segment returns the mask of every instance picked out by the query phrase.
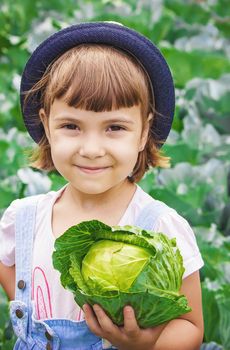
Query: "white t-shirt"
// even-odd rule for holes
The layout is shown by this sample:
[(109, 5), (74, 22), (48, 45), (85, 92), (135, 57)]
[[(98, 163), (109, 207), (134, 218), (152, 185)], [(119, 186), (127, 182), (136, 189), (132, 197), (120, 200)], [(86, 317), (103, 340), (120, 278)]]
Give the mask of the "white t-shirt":
[[(55, 202), (62, 193), (65, 187), (56, 192), (52, 191), (45, 194), (39, 195), (36, 219), (35, 236), (33, 254), (32, 279), (32, 298), (35, 302), (36, 316), (39, 319), (54, 318), (63, 318), (78, 321), (83, 320), (84, 316), (82, 311), (75, 303), (72, 293), (61, 286), (60, 281), (60, 273), (52, 267), (52, 255), (54, 248), (55, 237), (52, 232), (52, 209)], [(186, 220), (182, 217), (173, 209), (168, 206), (168, 211), (158, 218), (153, 225), (153, 231), (165, 233), (170, 238), (176, 237), (178, 247), (182, 256), (185, 269), (183, 277), (184, 278), (201, 268), (203, 265), (203, 261), (199, 251), (193, 231)], [(14, 226), (16, 209), (20, 200), (14, 200), (5, 212), (0, 222), (0, 260), (4, 265), (11, 266), (15, 264), (15, 237)], [(128, 206), (119, 223), (120, 226), (127, 225), (133, 225), (141, 210), (147, 203), (155, 200), (137, 185), (136, 190)]]

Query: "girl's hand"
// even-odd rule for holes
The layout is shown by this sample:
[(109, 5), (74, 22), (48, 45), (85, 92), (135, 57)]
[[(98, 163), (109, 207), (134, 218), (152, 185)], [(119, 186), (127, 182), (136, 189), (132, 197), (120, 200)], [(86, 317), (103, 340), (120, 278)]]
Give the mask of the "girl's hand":
[(154, 345), (165, 327), (166, 323), (159, 326), (153, 328), (141, 329), (138, 325), (135, 316), (134, 311), (131, 306), (126, 306), (123, 311), (124, 313), (124, 327), (119, 327), (113, 323), (111, 319), (110, 319), (99, 305), (93, 305), (93, 311), (89, 304), (85, 304), (83, 307), (85, 314), (85, 320), (88, 326), (93, 333), (98, 336), (107, 340), (115, 346), (120, 350), (144, 350), (154, 350)]

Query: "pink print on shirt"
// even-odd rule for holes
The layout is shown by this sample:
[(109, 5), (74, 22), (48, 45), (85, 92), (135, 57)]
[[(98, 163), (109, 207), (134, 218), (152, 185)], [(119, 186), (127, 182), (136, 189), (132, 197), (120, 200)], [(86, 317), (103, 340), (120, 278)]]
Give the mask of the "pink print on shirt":
[(46, 276), (44, 272), (40, 267), (36, 266), (33, 271), (32, 282), (32, 300), (35, 300), (36, 314), (38, 319), (52, 318), (52, 310), (50, 292), (49, 285)]
[(81, 321), (85, 319), (84, 316), (82, 309), (81, 308), (77, 316), (77, 321)]

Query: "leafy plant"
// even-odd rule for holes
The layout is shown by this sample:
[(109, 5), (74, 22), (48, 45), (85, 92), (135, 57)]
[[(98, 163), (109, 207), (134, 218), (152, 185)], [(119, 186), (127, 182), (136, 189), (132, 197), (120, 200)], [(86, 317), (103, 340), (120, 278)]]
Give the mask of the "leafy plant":
[(160, 324), (177, 317), (191, 310), (187, 304), (187, 299), (179, 293), (182, 281), (182, 277), (184, 270), (182, 256), (177, 248), (175, 239), (170, 239), (162, 233), (154, 233), (150, 231), (142, 230), (134, 226), (126, 226), (122, 227), (116, 226), (111, 227), (93, 219), (92, 221), (84, 222), (70, 228), (54, 242), (56, 251), (52, 254), (54, 267), (60, 271), (62, 285), (73, 292), (76, 302), (82, 307), (84, 303), (92, 304), (97, 303), (101, 305), (115, 323), (119, 325), (123, 324), (123, 307), (128, 304), (134, 308), (140, 327), (148, 327)]

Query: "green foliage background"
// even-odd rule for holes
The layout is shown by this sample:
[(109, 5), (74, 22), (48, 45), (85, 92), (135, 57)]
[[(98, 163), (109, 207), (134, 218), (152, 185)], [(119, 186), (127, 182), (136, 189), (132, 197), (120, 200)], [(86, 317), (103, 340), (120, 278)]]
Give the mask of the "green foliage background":
[[(31, 53), (38, 44), (53, 32), (68, 25), (86, 21), (107, 20), (118, 21), (139, 31), (151, 39), (160, 49), (165, 56), (172, 70), (176, 88), (176, 109), (173, 129), (164, 148), (165, 153), (172, 157), (172, 168), (163, 170), (153, 169), (148, 172), (140, 184), (152, 197), (165, 201), (187, 219), (194, 229), (205, 264), (201, 272), (205, 326), (203, 350), (221, 349), (230, 350), (230, 197), (230, 109), (229, 105), (230, 75), (230, 48), (228, 36), (230, 31), (230, 7), (227, 0), (185, 0), (138, 0), (103, 0), (99, 1), (45, 0), (24, 1), (2, 0), (0, 4), (0, 155), (0, 215), (13, 199), (60, 188), (64, 181), (55, 173), (42, 173), (28, 167), (25, 151), (34, 146), (25, 131), (20, 112), (18, 94), (21, 74), (25, 63)], [(2, 289), (0, 295), (0, 348), (6, 350), (13, 348), (14, 339), (8, 318), (8, 301)]]

